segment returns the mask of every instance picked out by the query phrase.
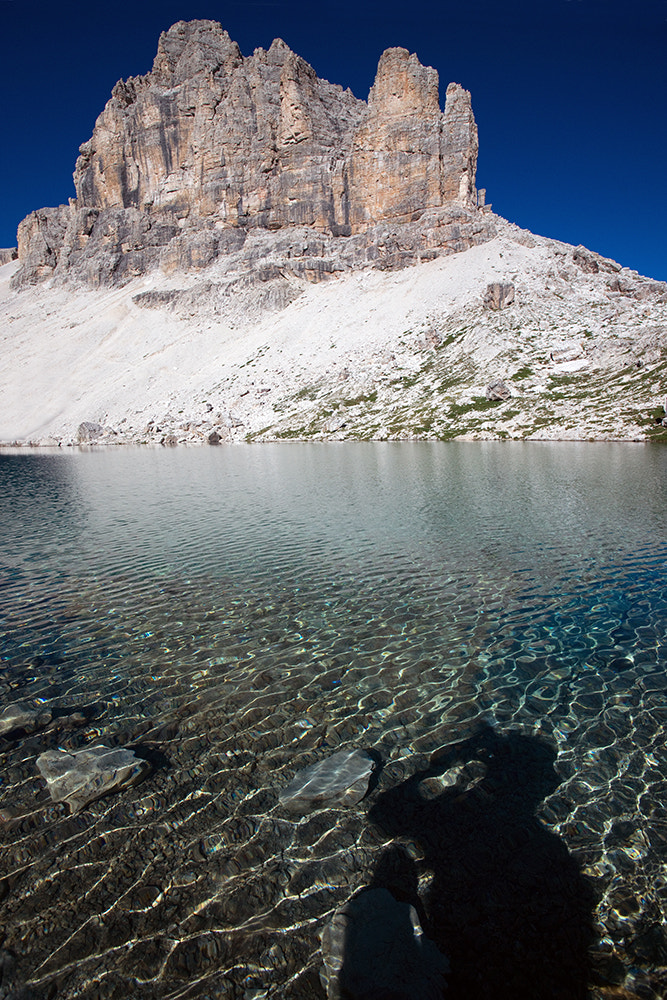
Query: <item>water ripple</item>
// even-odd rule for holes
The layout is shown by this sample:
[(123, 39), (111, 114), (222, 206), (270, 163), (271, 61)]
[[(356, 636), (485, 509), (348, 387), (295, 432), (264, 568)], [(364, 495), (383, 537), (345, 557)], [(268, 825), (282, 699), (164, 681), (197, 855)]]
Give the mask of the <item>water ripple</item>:
[[(544, 739), (557, 751), (558, 786), (539, 803), (539, 819), (563, 843), (595, 888), (597, 903), (591, 995), (663, 996), (667, 950), (666, 690), (667, 546), (664, 458), (649, 448), (426, 446), (217, 449), (194, 453), (133, 452), (46, 457), (0, 456), (4, 532), (0, 544), (0, 690), (3, 702), (39, 700), (55, 714), (47, 729), (0, 743), (0, 844), (3, 850), (2, 921), (25, 983), (62, 997), (322, 997), (318, 933), (333, 909), (370, 880), (388, 838), (366, 816), (377, 796), (408, 779), (440, 748), (468, 738), (482, 724)], [(141, 748), (158, 763), (146, 782), (69, 817), (65, 805), (50, 803), (34, 762), (45, 748), (77, 749), (93, 741)], [(296, 771), (338, 748), (374, 747), (386, 762), (376, 793), (352, 809), (322, 808), (299, 821), (282, 813), (278, 794)], [(434, 801), (449, 788), (485, 788), (460, 770), (423, 788)], [(403, 839), (426, 899), (433, 879), (418, 843)]]

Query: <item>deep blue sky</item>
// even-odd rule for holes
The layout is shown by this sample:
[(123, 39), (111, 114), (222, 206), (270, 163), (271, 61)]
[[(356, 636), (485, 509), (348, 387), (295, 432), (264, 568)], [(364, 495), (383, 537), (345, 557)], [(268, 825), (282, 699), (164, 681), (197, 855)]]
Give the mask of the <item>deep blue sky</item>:
[(86, 140), (117, 79), (149, 71), (160, 32), (179, 19), (208, 18), (220, 21), (246, 55), (279, 35), (323, 77), (351, 88), (356, 96), (366, 99), (381, 52), (388, 46), (403, 45), (440, 71), (441, 98), (452, 79), (470, 89), (481, 139), (477, 180), (498, 213), (537, 233), (584, 245), (652, 277), (667, 281), (667, 0), (363, 0), (322, 3), (317, 0), (114, 0), (110, 3), (85, 0), (0, 0), (0, 91), (2, 103), (3, 154), (0, 159), (0, 246), (14, 246), (17, 223), (32, 209), (61, 203), (74, 194), (71, 176), (80, 143)]

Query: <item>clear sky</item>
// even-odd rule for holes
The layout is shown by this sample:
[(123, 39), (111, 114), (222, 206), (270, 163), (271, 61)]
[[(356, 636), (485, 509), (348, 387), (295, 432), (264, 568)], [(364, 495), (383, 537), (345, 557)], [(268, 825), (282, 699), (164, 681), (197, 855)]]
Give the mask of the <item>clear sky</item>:
[(366, 100), (381, 51), (397, 44), (416, 52), (422, 62), (440, 70), (441, 98), (452, 79), (469, 89), (481, 137), (477, 181), (499, 214), (537, 233), (586, 246), (652, 277), (667, 281), (667, 0), (362, 0), (325, 3), (314, 0), (129, 0), (0, 0), (0, 71), (3, 143), (0, 165), (0, 246), (14, 246), (17, 223), (32, 209), (66, 202), (74, 193), (72, 175), (79, 145), (87, 140), (116, 80), (150, 70), (160, 32), (179, 19), (209, 18), (220, 21), (247, 56), (279, 35), (322, 76), (349, 88)]

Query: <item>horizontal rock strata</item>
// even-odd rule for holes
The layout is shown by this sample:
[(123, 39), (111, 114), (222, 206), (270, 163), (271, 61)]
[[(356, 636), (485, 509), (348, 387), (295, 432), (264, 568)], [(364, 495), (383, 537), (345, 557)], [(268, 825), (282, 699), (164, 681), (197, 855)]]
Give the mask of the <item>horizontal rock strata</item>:
[[(338, 270), (361, 266), (396, 267), (467, 248), (494, 234), (491, 214), (478, 208), (475, 181), (478, 139), (469, 93), (455, 83), (447, 88), (444, 112), (440, 111), (438, 73), (401, 47), (384, 52), (367, 103), (322, 79), (280, 39), (246, 57), (216, 21), (179, 22), (161, 36), (151, 73), (118, 82), (88, 141), (81, 146), (74, 175), (76, 198), (66, 205), (34, 211), (18, 227), (18, 253), (22, 265), (14, 279), (14, 288), (52, 277), (74, 279), (91, 285), (120, 284), (157, 267), (170, 270), (203, 268), (222, 255), (240, 250), (251, 229), (302, 233), (305, 228), (326, 244), (326, 253), (313, 253), (314, 265), (299, 272), (305, 280), (318, 280)], [(383, 243), (387, 226), (398, 234), (395, 250), (386, 251)]]

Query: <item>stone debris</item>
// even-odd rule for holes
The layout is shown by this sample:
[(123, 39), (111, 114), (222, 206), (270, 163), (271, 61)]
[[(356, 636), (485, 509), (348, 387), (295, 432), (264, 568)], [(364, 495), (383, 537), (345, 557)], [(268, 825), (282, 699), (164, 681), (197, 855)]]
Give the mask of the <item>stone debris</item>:
[(51, 721), (52, 715), (51, 711), (43, 706), (37, 706), (27, 703), (14, 703), (6, 707), (0, 714), (0, 736), (6, 736), (17, 730), (23, 730), (27, 732), (32, 732), (46, 725)]
[(549, 360), (557, 364), (568, 363), (582, 357), (585, 352), (584, 346), (578, 342), (557, 347), (552, 348), (549, 353)]
[(485, 394), (487, 401), (501, 401), (510, 399), (512, 395), (511, 391), (507, 385), (501, 379), (490, 384), (486, 387)]
[(515, 297), (515, 288), (513, 284), (495, 283), (490, 283), (487, 287), (486, 293), (484, 299), (484, 305), (488, 308), (497, 311), (505, 308), (514, 303)]
[(37, 768), (47, 783), (48, 790), (54, 802), (66, 801), (72, 814), (78, 812), (88, 803), (112, 791), (118, 791), (136, 782), (150, 770), (150, 765), (145, 761), (136, 757), (133, 751), (125, 748), (114, 748), (98, 745), (70, 753), (63, 750), (48, 750), (37, 758)]
[(374, 768), (374, 761), (364, 750), (341, 751), (298, 772), (293, 779), (280, 793), (280, 803), (291, 812), (303, 812), (320, 805), (337, 805), (350, 806), (360, 801), (367, 792), (370, 778)]
[(79, 442), (84, 443), (97, 439), (103, 434), (104, 428), (98, 423), (90, 421), (85, 421), (80, 423), (77, 429), (77, 438)]
[(407, 903), (397, 901), (387, 889), (378, 888), (363, 891), (337, 909), (322, 934), (322, 952), (324, 963), (320, 976), (329, 1000), (360, 1000), (371, 997), (390, 997), (396, 1000), (442, 1000), (450, 963), (433, 942), (424, 937), (416, 910)]

